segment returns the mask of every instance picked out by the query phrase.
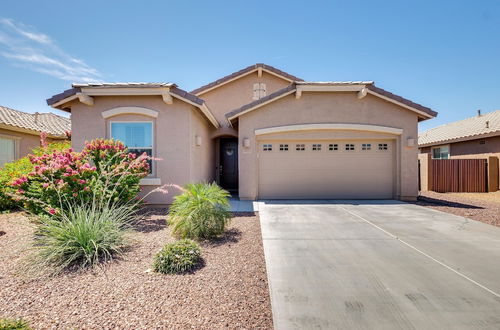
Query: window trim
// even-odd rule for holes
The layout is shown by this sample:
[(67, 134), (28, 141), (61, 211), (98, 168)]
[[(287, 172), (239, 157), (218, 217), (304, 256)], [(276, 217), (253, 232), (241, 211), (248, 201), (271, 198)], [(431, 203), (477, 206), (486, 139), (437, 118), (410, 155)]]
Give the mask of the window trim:
[[(139, 123), (151, 123), (152, 127), (151, 133), (152, 133), (151, 141), (152, 146), (151, 149), (152, 157), (155, 158), (156, 156), (156, 151), (155, 136), (156, 138), (155, 130), (156, 126), (155, 125), (155, 121), (149, 120), (148, 122), (147, 120), (143, 121), (121, 121), (115, 120), (111, 121), (110, 119), (109, 123), (108, 132), (108, 136), (111, 140), (112, 136), (112, 124), (115, 123), (124, 123), (128, 124)], [(157, 176), (156, 169), (156, 165), (155, 161), (150, 162), (152, 163), (151, 173), (145, 178), (156, 178)], [(143, 149), (149, 149), (147, 148), (140, 148)], [(124, 143), (123, 141), (120, 142)], [(142, 181), (141, 184), (143, 184)]]
[(273, 144), (271, 143), (263, 143), (262, 146), (262, 151), (265, 152), (272, 152), (273, 150)]
[[(0, 134), (0, 138), (9, 139), (14, 141), (14, 161), (18, 160), (20, 155), (20, 143), (21, 137), (4, 134)], [(0, 165), (0, 167), (3, 167), (3, 165)]]
[(328, 146), (328, 151), (339, 151), (339, 143), (329, 143)]
[(289, 144), (287, 143), (280, 143), (279, 146), (279, 151), (289, 151)]
[(295, 151), (305, 151), (306, 149), (306, 144), (304, 143), (296, 143), (295, 146)]
[[(389, 151), (389, 149), (391, 145), (390, 143), (377, 143), (377, 149), (375, 149), (379, 152), (385, 152)], [(384, 144), (385, 145), (387, 146), (387, 149), (383, 149)], [(382, 145), (382, 150), (381, 148)]]
[(362, 143), (361, 146), (361, 151), (371, 151), (372, 149), (372, 143)]
[(354, 143), (345, 143), (344, 146), (344, 151), (356, 151), (356, 144)]
[[(450, 159), (450, 150), (451, 152), (450, 144), (445, 144), (447, 145), (432, 146), (431, 149), (431, 159)], [(448, 148), (448, 154), (447, 158), (434, 158), (434, 150), (437, 149), (444, 148), (444, 147)]]

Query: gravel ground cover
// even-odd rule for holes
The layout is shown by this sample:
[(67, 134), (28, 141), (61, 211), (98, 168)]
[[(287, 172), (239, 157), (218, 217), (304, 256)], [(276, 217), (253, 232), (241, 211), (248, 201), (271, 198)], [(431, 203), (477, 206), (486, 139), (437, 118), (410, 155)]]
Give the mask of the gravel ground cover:
[(253, 214), (236, 214), (225, 236), (216, 242), (202, 243), (204, 263), (195, 273), (183, 275), (160, 275), (149, 272), (154, 254), (166, 243), (174, 241), (165, 222), (165, 210), (160, 210), (149, 216), (138, 228), (138, 232), (134, 234), (134, 246), (118, 261), (110, 263), (93, 271), (66, 274), (53, 278), (29, 279), (16, 274), (19, 263), (27, 254), (26, 248), (32, 238), (33, 228), (26, 224), (28, 220), (20, 213), (0, 214), (0, 230), (5, 232), (0, 238), (0, 318), (22, 318), (30, 322), (31, 326), (36, 329), (56, 328), (99, 329), (183, 329), (187, 328), (208, 329), (267, 329), (272, 328), (272, 317), (260, 228), (258, 217)]
[(480, 194), (476, 193), (448, 193), (422, 192), (416, 204), (461, 216), (493, 225), (500, 226), (500, 192)]

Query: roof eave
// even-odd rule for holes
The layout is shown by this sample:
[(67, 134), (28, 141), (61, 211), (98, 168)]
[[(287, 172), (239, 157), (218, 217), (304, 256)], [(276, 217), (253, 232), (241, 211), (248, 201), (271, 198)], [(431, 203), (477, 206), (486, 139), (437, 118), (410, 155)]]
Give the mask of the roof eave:
[(498, 136), (500, 136), (500, 130), (479, 134), (462, 137), (453, 138), (444, 140), (429, 142), (423, 144), (419, 144), (418, 147), (420, 148), (434, 146), (439, 145), (443, 145), (453, 143), (463, 142), (467, 141), (480, 139)]
[(190, 93), (178, 88), (174, 83), (168, 86), (148, 87), (119, 87), (113, 86), (105, 87), (101, 86), (75, 87), (60, 94), (58, 94), (47, 100), (48, 105), (54, 108), (69, 112), (72, 112), (65, 105), (69, 102), (76, 100), (83, 102), (82, 98), (91, 98), (94, 96), (115, 96), (119, 95), (126, 96), (130, 95), (141, 96), (167, 96), (171, 99), (173, 97), (199, 108), (201, 111), (216, 129), (221, 126), (220, 125), (206, 105), (205, 101)]
[[(40, 134), (44, 132), (45, 131), (40, 131), (26, 128), (7, 124), (3, 123), (0, 123), (0, 128), (3, 129), (17, 132), (22, 133), (39, 136)], [(54, 139), (64, 139), (67, 137), (63, 134), (59, 135), (46, 132), (47, 133), (47, 137)]]

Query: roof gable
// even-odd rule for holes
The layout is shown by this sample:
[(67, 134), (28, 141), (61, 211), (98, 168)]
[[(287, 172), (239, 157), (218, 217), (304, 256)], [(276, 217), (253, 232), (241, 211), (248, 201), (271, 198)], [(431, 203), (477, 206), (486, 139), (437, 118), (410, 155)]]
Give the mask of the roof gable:
[(417, 113), (419, 118), (428, 119), (434, 117), (438, 114), (431, 109), (389, 92), (375, 86), (372, 81), (348, 81), (338, 82), (333, 81), (329, 82), (295, 82), (290, 85), (267, 96), (245, 105), (226, 114), (226, 118), (230, 121), (246, 113), (257, 109), (292, 93), (296, 93), (296, 98), (300, 98), (302, 92), (312, 91), (321, 92), (357, 92), (359, 100), (368, 94), (373, 95)]
[(443, 125), (425, 131), (419, 135), (418, 142), (419, 146), (427, 146), (462, 141), (477, 139), (486, 136), (500, 135), (500, 109), (499, 110)]
[(172, 104), (172, 97), (181, 100), (198, 108), (213, 125), (217, 128), (219, 124), (202, 99), (193, 94), (179, 88), (174, 83), (100, 83), (78, 84), (73, 84), (72, 88), (53, 96), (47, 100), (47, 104), (52, 107), (71, 112), (65, 105), (69, 102), (77, 99), (81, 102), (88, 105), (93, 105), (93, 96), (142, 95), (142, 96), (151, 95), (157, 95), (162, 97), (166, 104)]
[(280, 70), (272, 66), (261, 63), (257, 63), (257, 64), (249, 66), (243, 69), (228, 75), (219, 79), (215, 81), (200, 87), (190, 92), (198, 96), (233, 81), (252, 73), (262, 71), (269, 73), (291, 83), (295, 81), (303, 81), (302, 79)]

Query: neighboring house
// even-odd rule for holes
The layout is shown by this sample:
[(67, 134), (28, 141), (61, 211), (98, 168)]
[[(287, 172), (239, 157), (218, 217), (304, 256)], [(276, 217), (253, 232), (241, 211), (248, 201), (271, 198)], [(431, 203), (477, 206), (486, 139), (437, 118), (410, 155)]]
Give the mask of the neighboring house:
[(433, 159), (466, 158), (486, 158), (489, 156), (495, 156), (500, 157), (500, 109), (486, 114), (481, 114), (480, 110), (476, 116), (459, 121), (450, 123), (425, 131), (419, 135), (419, 153), (431, 153)]
[(40, 134), (44, 131), (47, 135), (47, 139), (49, 142), (57, 140), (63, 140), (67, 139), (66, 132), (71, 131), (71, 122), (69, 118), (62, 117), (51, 113), (38, 113), (32, 114), (0, 106), (0, 167), (6, 163), (25, 156), (30, 153), (32, 149), (40, 146)]
[[(372, 81), (340, 82), (306, 82), (299, 78), (264, 64), (255, 64), (188, 93), (171, 83), (130, 83), (74, 84), (72, 88), (47, 100), (49, 106), (72, 113), (72, 143), (75, 149), (82, 149), (85, 140), (101, 137), (121, 139), (132, 151), (144, 152), (164, 160), (153, 162), (151, 176), (141, 182), (149, 191), (159, 184), (217, 181), (221, 186), (238, 194), (241, 199), (314, 199), (415, 199), (418, 192), (417, 172), (417, 122), (435, 117), (437, 112), (376, 87)], [(150, 195), (149, 204), (163, 204), (172, 201), (158, 194)]]

